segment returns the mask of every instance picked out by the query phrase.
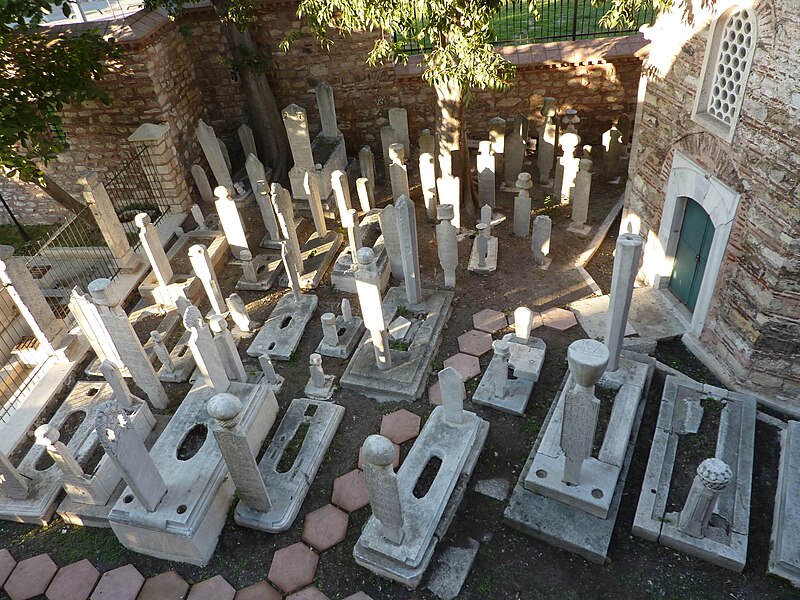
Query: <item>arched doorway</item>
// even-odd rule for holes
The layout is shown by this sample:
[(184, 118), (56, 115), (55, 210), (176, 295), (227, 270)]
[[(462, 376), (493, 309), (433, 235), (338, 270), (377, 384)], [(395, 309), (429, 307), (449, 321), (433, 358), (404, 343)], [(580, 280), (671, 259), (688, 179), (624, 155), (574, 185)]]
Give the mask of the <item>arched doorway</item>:
[(694, 312), (703, 279), (714, 236), (714, 225), (710, 218), (701, 205), (691, 198), (686, 198), (684, 211), (679, 239), (675, 251), (672, 272), (668, 286), (675, 296), (692, 311)]

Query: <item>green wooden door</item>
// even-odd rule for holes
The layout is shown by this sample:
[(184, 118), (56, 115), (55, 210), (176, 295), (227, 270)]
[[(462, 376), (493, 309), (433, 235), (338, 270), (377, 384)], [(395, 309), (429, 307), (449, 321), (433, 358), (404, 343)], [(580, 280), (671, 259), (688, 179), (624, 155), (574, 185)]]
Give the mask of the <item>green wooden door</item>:
[(714, 227), (708, 215), (698, 203), (688, 198), (675, 257), (669, 287), (676, 296), (692, 310), (694, 310), (702, 281), (714, 233)]

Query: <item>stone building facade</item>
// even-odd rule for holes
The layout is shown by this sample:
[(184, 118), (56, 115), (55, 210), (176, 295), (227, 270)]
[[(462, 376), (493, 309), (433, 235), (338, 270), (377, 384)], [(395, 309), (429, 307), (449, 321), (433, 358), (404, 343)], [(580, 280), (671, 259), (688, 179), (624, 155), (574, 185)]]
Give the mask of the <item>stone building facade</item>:
[(800, 408), (800, 187), (800, 54), (796, 33), (800, 27), (800, 1), (757, 0), (753, 5), (740, 5), (724, 0), (702, 9), (697, 2), (691, 24), (681, 19), (682, 6), (663, 16), (644, 34), (651, 39), (650, 55), (644, 66), (629, 173), (623, 228), (639, 232), (646, 240), (641, 276), (676, 302), (690, 329), (683, 341), (727, 383), (748, 388), (763, 396)]
[[(237, 128), (248, 121), (241, 90), (226, 61), (229, 57), (225, 39), (211, 7), (195, 7), (173, 22), (164, 13), (143, 11), (122, 20), (102, 23), (105, 34), (114, 36), (126, 51), (121, 63), (112, 65), (105, 79), (111, 102), (108, 106), (88, 102), (63, 111), (63, 127), (70, 145), (47, 170), (66, 189), (80, 199), (78, 179), (86, 170), (97, 170), (106, 180), (123, 167), (137, 147), (127, 139), (143, 123), (166, 124), (169, 128), (156, 150), (155, 163), (171, 206), (184, 209), (197, 198), (190, 172), (191, 164), (205, 164), (193, 133), (198, 118), (210, 123), (242, 166)], [(339, 125), (352, 156), (365, 143), (380, 157), (380, 127), (388, 123), (387, 110), (398, 105), (407, 109), (412, 140), (416, 140), (424, 127), (433, 128), (434, 91), (422, 78), (418, 64), (367, 66), (364, 62), (377, 34), (366, 32), (336, 41), (329, 52), (308, 35), (295, 42), (287, 52), (277, 52), (278, 43), (299, 24), (296, 2), (264, 1), (259, 24), (252, 28), (260, 48), (273, 48), (269, 76), (280, 108), (294, 102), (307, 108), (313, 136), (320, 128), (313, 86), (324, 80), (334, 87)], [(639, 35), (633, 37), (506, 47), (499, 50), (518, 66), (517, 79), (509, 92), (478, 92), (469, 112), (468, 132), (475, 140), (487, 137), (489, 119), (498, 115), (510, 120), (518, 111), (530, 117), (532, 126), (538, 125), (543, 97), (557, 97), (559, 109), (576, 108), (582, 119), (582, 135), (587, 143), (599, 142), (601, 133), (620, 113), (634, 114), (644, 41)], [(35, 186), (0, 179), (0, 190), (22, 222), (56, 222), (64, 218), (64, 211)]]

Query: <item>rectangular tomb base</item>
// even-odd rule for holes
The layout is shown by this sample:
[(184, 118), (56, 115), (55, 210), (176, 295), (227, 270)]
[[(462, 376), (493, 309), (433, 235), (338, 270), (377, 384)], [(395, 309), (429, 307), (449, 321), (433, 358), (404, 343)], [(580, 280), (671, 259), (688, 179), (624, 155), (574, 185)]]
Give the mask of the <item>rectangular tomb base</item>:
[[(291, 527), (301, 507), (345, 412), (344, 407), (325, 401), (302, 398), (293, 400), (276, 431), (270, 444), (259, 463), (259, 471), (267, 488), (272, 508), (269, 512), (255, 511), (240, 501), (237, 506), (234, 517), (237, 525), (274, 533), (285, 531)], [(279, 473), (278, 466), (284, 453), (303, 423), (308, 424), (307, 432), (293, 464), (289, 470)]]
[[(656, 428), (634, 520), (633, 533), (639, 536), (740, 573), (746, 564), (749, 528), (750, 503), (757, 401), (754, 397), (703, 384), (687, 378), (668, 375), (666, 379)], [(732, 470), (734, 478), (718, 498), (711, 521), (703, 538), (688, 536), (677, 529), (679, 512), (666, 512), (678, 447), (682, 443), (689, 443), (703, 426), (704, 403), (713, 402), (721, 404), (715, 450), (707, 456), (698, 457), (697, 464), (713, 456), (725, 462)]]
[(256, 272), (256, 281), (248, 281), (241, 277), (237, 282), (234, 288), (238, 291), (266, 291), (270, 289), (283, 271), (283, 262), (281, 256), (267, 255), (259, 255), (254, 258), (253, 262), (253, 266)]
[[(637, 383), (633, 377), (629, 378), (624, 389), (620, 386), (620, 392), (627, 401), (630, 390), (635, 391), (638, 402), (633, 403), (634, 411), (628, 435), (622, 440), (610, 443), (607, 436), (600, 454), (606, 464), (619, 463), (619, 473), (609, 505), (606, 518), (601, 518), (578, 507), (538, 493), (528, 488), (531, 480), (537, 479), (535, 471), (531, 472), (537, 453), (542, 452), (555, 456), (554, 446), (560, 450), (560, 434), (554, 439), (552, 428), (560, 430), (562, 405), (560, 399), (569, 379), (569, 373), (565, 378), (556, 400), (552, 403), (548, 414), (513, 492), (504, 514), (506, 524), (531, 536), (600, 564), (605, 562), (638, 432), (652, 375), (654, 361), (648, 357), (628, 353), (623, 361), (638, 362), (638, 366), (630, 365), (629, 373), (644, 377)], [(613, 412), (608, 428), (614, 420)]]
[(336, 346), (332, 346), (326, 343), (324, 337), (320, 342), (315, 351), (316, 353), (326, 356), (342, 359), (346, 359), (351, 355), (361, 339), (365, 329), (364, 328), (363, 320), (359, 317), (354, 317), (348, 324), (341, 315), (336, 318), (336, 325), (339, 332), (339, 342)]
[(788, 426), (781, 434), (781, 452), (771, 538), (768, 572), (788, 580), (796, 587), (800, 587), (800, 508), (798, 504), (800, 500), (800, 421), (789, 421)]
[[(335, 259), (343, 240), (343, 235), (330, 230), (326, 236), (320, 238), (315, 231), (301, 249), (301, 256), (303, 264), (302, 271), (299, 280), (302, 289), (311, 289), (317, 287), (328, 269)], [(289, 287), (288, 275), (284, 273), (280, 280), (281, 285)]]
[[(348, 245), (339, 256), (334, 264), (331, 274), (331, 282), (339, 291), (351, 293), (356, 293), (355, 276), (355, 272), (358, 266), (353, 264), (351, 249)], [(383, 242), (383, 236), (380, 236), (378, 240), (372, 247), (375, 255), (380, 289), (383, 294), (389, 283), (391, 271), (390, 264)]]
[(479, 263), (477, 243), (473, 242), (470, 258), (468, 266), (468, 271), (480, 274), (488, 274), (496, 271), (498, 258), (498, 238), (492, 235), (488, 241), (488, 249), (486, 258), (482, 267)]
[[(432, 413), (397, 474), (397, 478), (404, 521), (404, 540), (399, 546), (383, 538), (381, 524), (374, 516), (370, 517), (352, 553), (357, 563), (375, 573), (413, 588), (419, 585), (435, 551), (436, 546), (446, 533), (458, 509), (488, 434), (489, 423), (472, 413), (464, 410), (464, 421), (458, 425), (444, 421), (444, 407), (437, 407)], [(413, 491), (416, 483), (432, 456), (443, 457), (439, 470), (427, 494), (421, 498), (415, 498)]]
[(374, 351), (369, 331), (365, 334), (348, 365), (341, 379), (341, 386), (380, 401), (415, 400), (421, 396), (425, 386), (427, 373), (439, 347), (444, 327), (450, 315), (454, 292), (422, 289), (422, 302), (416, 305), (409, 304), (404, 287), (390, 288), (383, 301), (384, 323), (392, 323), (401, 306), (411, 314), (417, 329), (406, 351), (391, 351), (392, 367), (381, 371), (376, 365)]
[[(219, 535), (225, 523), (235, 489), (220, 451), (208, 427), (207, 403), (215, 393), (214, 389), (203, 384), (201, 379), (190, 391), (149, 453), (169, 489), (154, 512), (148, 512), (128, 487), (109, 515), (110, 524), (120, 542), (128, 549), (157, 558), (199, 565), (207, 565), (216, 547)], [(241, 399), (240, 425), (246, 433), (251, 450), (257, 453), (276, 418), (278, 407), (274, 394), (264, 386), (233, 382), (227, 391)], [(189, 433), (205, 434), (205, 440), (197, 451), (183, 460), (178, 457)]]
[(309, 294), (302, 294), (299, 301), (295, 300), (293, 294), (289, 293), (282, 297), (264, 324), (247, 350), (248, 355), (256, 357), (266, 354), (273, 359), (288, 361), (298, 346), (307, 325), (312, 317), (317, 306), (318, 300), (317, 296)]
[[(506, 383), (503, 396), (497, 395), (495, 388), (495, 372), (490, 362), (471, 400), (476, 403), (518, 416), (523, 416), (534, 386), (534, 382), (526, 379), (509, 379)], [(493, 356), (491, 363), (502, 361), (501, 357)]]

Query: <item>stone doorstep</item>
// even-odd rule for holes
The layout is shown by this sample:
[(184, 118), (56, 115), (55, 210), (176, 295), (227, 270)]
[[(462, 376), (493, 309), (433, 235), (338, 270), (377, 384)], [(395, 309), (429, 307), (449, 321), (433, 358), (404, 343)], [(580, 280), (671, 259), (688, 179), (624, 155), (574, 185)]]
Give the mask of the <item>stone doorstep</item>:
[[(350, 389), (381, 402), (388, 401), (412, 401), (420, 397), (424, 391), (427, 380), (427, 372), (438, 350), (443, 330), (452, 309), (453, 292), (437, 290), (423, 289), (423, 302), (414, 308), (429, 315), (418, 330), (408, 352), (392, 351), (392, 356), (395, 361), (391, 369), (380, 371), (375, 364), (374, 352), (369, 332), (365, 334), (349, 363), (340, 381), (343, 388)], [(399, 307), (408, 305), (403, 287), (390, 288), (383, 301), (384, 319), (386, 323), (391, 322)]]
[(770, 540), (770, 552), (768, 566), (768, 572), (788, 580), (796, 587), (800, 586), (800, 515), (797, 503), (800, 498), (800, 470), (797, 461), (800, 456), (798, 445), (800, 441), (800, 421), (789, 421), (786, 429), (781, 432), (781, 452), (779, 465), (777, 487)]
[[(259, 471), (267, 488), (272, 508), (266, 513), (253, 510), (241, 501), (237, 505), (234, 515), (235, 522), (239, 525), (273, 533), (285, 531), (292, 525), (300, 509), (342, 419), (345, 411), (344, 407), (326, 401), (302, 398), (293, 400), (276, 431), (259, 464)], [(278, 473), (277, 468), (284, 451), (292, 441), (300, 426), (305, 422), (310, 424), (300, 449), (291, 468), (283, 473)], [(306, 415), (315, 406), (313, 416)]]
[(247, 350), (248, 355), (255, 357), (265, 354), (269, 355), (272, 359), (288, 361), (298, 346), (303, 334), (317, 307), (318, 299), (316, 295), (302, 294), (299, 302), (295, 302), (292, 293), (288, 293), (281, 298)]
[(346, 359), (352, 354), (359, 342), (365, 330), (363, 320), (359, 317), (353, 317), (352, 321), (346, 323), (341, 315), (336, 317), (336, 325), (338, 331), (345, 330), (339, 337), (339, 344), (335, 346), (328, 345), (323, 338), (318, 345), (315, 352), (324, 356), (342, 359)]
[[(509, 503), (504, 512), (504, 523), (528, 535), (581, 556), (592, 562), (601, 564), (605, 562), (634, 448), (646, 402), (640, 402), (624, 460), (606, 519), (601, 519), (570, 506), (527, 490), (523, 484), (529, 473), (534, 458), (556, 409), (557, 403), (553, 402), (511, 496)], [(654, 359), (642, 356), (641, 360), (647, 365), (645, 382), (641, 397), (646, 399), (653, 371)], [(568, 378), (568, 372), (562, 381), (558, 396), (562, 393)]]
[[(460, 504), (488, 433), (489, 423), (472, 413), (465, 411), (465, 421), (457, 426), (444, 422), (444, 409), (438, 406), (431, 415), (398, 474), (401, 501), (406, 508), (404, 512), (406, 540), (399, 547), (387, 542), (382, 535), (379, 522), (374, 516), (370, 517), (353, 551), (357, 563), (380, 575), (414, 588), (418, 586), (430, 562), (438, 540), (443, 538)], [(436, 449), (436, 455), (445, 457), (440, 469), (454, 470), (446, 483), (439, 475), (434, 482), (437, 488), (432, 488), (424, 498), (418, 499), (411, 494), (417, 478), (433, 453)], [(463, 430), (461, 435), (453, 435), (453, 426)], [(443, 436), (443, 427), (451, 435)]]
[(473, 244), (467, 270), (474, 273), (481, 274), (488, 274), (496, 271), (498, 260), (498, 238), (494, 236), (490, 236), (488, 242), (488, 248), (484, 266), (482, 268), (479, 264), (477, 244), (477, 237)]
[[(755, 427), (756, 402), (754, 398), (739, 394), (734, 398), (725, 390), (693, 381), (668, 375), (662, 395), (662, 403), (634, 520), (633, 532), (639, 536), (738, 572), (744, 568), (747, 552)], [(698, 394), (707, 394), (726, 399), (728, 403), (723, 411), (718, 435), (716, 455), (730, 465), (736, 476), (717, 502), (714, 514), (722, 514), (730, 524), (731, 532), (726, 535), (721, 529), (709, 527), (705, 538), (693, 538), (677, 530), (678, 513), (667, 515), (665, 511), (680, 436), (676, 432), (676, 419), (682, 419), (682, 415), (675, 402), (686, 394), (680, 393), (682, 387)]]
[[(312, 289), (317, 287), (330, 266), (334, 261), (343, 241), (343, 235), (330, 230), (325, 237), (321, 238), (314, 232), (301, 247), (301, 257), (303, 262), (302, 273), (299, 278), (301, 289)], [(280, 286), (289, 287), (288, 275), (284, 273), (279, 280)]]
[[(227, 468), (216, 444), (205, 443), (190, 461), (179, 461), (176, 456), (178, 447), (188, 432), (199, 424), (206, 425), (208, 418), (205, 407), (215, 390), (198, 381), (182, 402), (151, 450), (150, 454), (163, 478), (171, 484), (154, 513), (147, 512), (135, 497), (129, 502), (124, 502), (132, 493), (127, 489), (109, 514), (110, 524), (121, 544), (131, 550), (158, 558), (200, 565), (205, 565), (212, 555), (226, 518), (235, 489), (227, 474)], [(228, 392), (239, 397), (243, 405), (240, 421), (252, 450), (257, 452), (269, 432), (278, 412), (277, 402), (272, 392), (262, 386), (232, 382)], [(168, 521), (169, 529), (163, 527)]]

